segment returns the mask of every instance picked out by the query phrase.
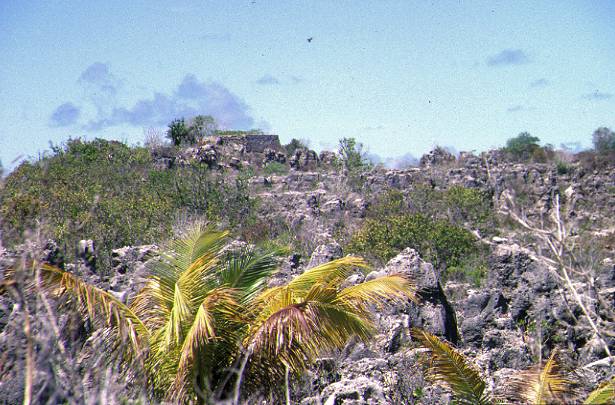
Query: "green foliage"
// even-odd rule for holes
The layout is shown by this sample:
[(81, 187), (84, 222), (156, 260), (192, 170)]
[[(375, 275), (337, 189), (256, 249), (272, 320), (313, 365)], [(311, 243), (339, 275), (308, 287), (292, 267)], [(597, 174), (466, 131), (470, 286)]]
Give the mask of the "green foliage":
[(123, 346), (125, 369), (145, 370), (154, 400), (162, 399), (176, 403), (215, 403), (221, 399), (232, 399), (237, 404), (243, 381), (247, 392), (280, 390), (277, 384), (287, 372), (302, 373), (321, 353), (343, 348), (352, 336), (365, 341), (376, 331), (372, 319), (373, 308), (396, 302), (416, 301), (415, 288), (409, 280), (400, 275), (388, 275), (354, 285), (343, 287), (344, 280), (359, 269), (366, 269), (366, 263), (360, 258), (348, 256), (307, 270), (284, 285), (267, 288), (267, 278), (275, 271), (276, 261), (274, 255), (249, 249), (224, 253), (227, 233), (210, 231), (197, 227), (171, 243), (167, 251), (159, 251), (160, 259), (147, 262), (151, 271), (146, 284), (130, 305), (125, 305), (110, 294), (84, 282), (71, 273), (49, 266), (41, 266), (45, 293), (62, 296), (88, 310), (81, 312), (94, 328), (105, 328), (94, 340), (102, 350), (108, 349), (110, 357)]
[(477, 287), (479, 287), (487, 275), (488, 269), (487, 257), (488, 253), (487, 249), (483, 248), (479, 248), (479, 252), (464, 257), (459, 264), (447, 268), (445, 273), (441, 275), (444, 283), (449, 280), (455, 280), (470, 283)]
[(6, 184), (0, 195), (0, 212), (3, 241), (8, 245), (20, 242), (25, 231), (36, 229), (39, 223), (44, 224), (49, 236), (58, 242), (68, 260), (72, 260), (78, 241), (82, 239), (93, 239), (100, 255), (98, 262), (104, 268), (109, 266), (111, 249), (123, 246), (149, 243), (169, 237), (176, 217), (181, 213), (203, 216), (212, 221), (223, 222), (233, 229), (253, 218), (256, 201), (249, 196), (247, 179), (243, 176), (227, 177), (209, 171), (205, 165), (194, 165), (169, 169), (157, 169), (149, 150), (139, 147), (131, 148), (119, 142), (96, 139), (88, 143), (77, 139), (68, 141), (64, 147), (54, 146), (52, 150), (54, 154), (39, 161), (22, 163), (6, 180)]
[(590, 405), (611, 404), (615, 402), (615, 376), (609, 380), (600, 384), (598, 388), (591, 392), (583, 404), (586, 405)]
[(203, 138), (211, 136), (215, 133), (217, 129), (217, 125), (213, 117), (208, 115), (207, 116), (199, 115), (191, 119), (190, 125), (188, 129), (189, 133), (189, 138), (194, 142), (200, 142)]
[(529, 160), (532, 156), (540, 147), (538, 143), (541, 140), (537, 137), (532, 136), (527, 132), (523, 132), (515, 137), (511, 138), (507, 140), (505, 148), (502, 149), (517, 160)]
[(168, 125), (167, 136), (171, 141), (174, 145), (178, 146), (184, 143), (193, 143), (189, 129), (185, 123), (184, 118), (179, 119), (175, 119)]
[(558, 175), (563, 175), (568, 174), (572, 172), (572, 167), (571, 165), (567, 163), (562, 161), (558, 161), (556, 164), (556, 170)]
[[(411, 333), (413, 338), (418, 341), (420, 345), (429, 350), (430, 359), (428, 372), (435, 381), (442, 382), (452, 390), (454, 403), (465, 404), (487, 404), (520, 403), (535, 405), (569, 403), (581, 403), (575, 385), (575, 373), (562, 366), (557, 359), (557, 352), (553, 351), (546, 361), (514, 374), (506, 380), (502, 387), (495, 387), (502, 394), (496, 395), (485, 390), (487, 385), (474, 364), (447, 342), (428, 332), (414, 327)], [(612, 404), (615, 399), (615, 378), (611, 377), (588, 395), (583, 404)]]
[(346, 248), (350, 252), (358, 253), (373, 257), (383, 262), (387, 261), (407, 247), (417, 250), (425, 260), (431, 261), (435, 266), (442, 269), (461, 265), (465, 257), (478, 253), (478, 247), (475, 237), (468, 231), (445, 220), (435, 220), (420, 214), (402, 214), (376, 219), (367, 219), (359, 230), (352, 237)]
[(492, 207), (492, 199), (490, 194), (483, 190), (455, 185), (447, 189), (441, 190), (425, 185), (417, 185), (406, 196), (398, 190), (391, 189), (384, 193), (380, 194), (374, 203), (370, 205), (367, 214), (369, 218), (381, 218), (386, 216), (413, 213), (421, 214), (431, 218), (446, 220), (456, 225), (477, 229), (483, 234), (490, 234), (494, 232), (496, 219)]
[(363, 149), (363, 144), (357, 142), (355, 138), (343, 138), (339, 140), (338, 153), (341, 163), (345, 169), (352, 173), (355, 172), (359, 172), (370, 167), (370, 164), (366, 157), (366, 154)]
[(446, 270), (442, 275), (444, 280), (451, 279), (470, 282), (478, 286), (486, 274), (486, 264), (487, 250), (479, 245), (472, 234), (464, 228), (478, 229), (483, 234), (492, 233), (495, 227), (495, 218), (491, 208), (491, 199), (489, 194), (478, 189), (455, 186), (445, 190), (437, 190), (427, 186), (416, 186), (407, 196), (397, 189), (391, 189), (381, 194), (368, 208), (367, 219), (359, 230), (352, 235), (346, 248), (382, 262), (387, 261), (406, 247), (413, 247), (427, 260), (431, 261), (438, 267)]
[(449, 344), (430, 333), (420, 329), (412, 328), (412, 336), (424, 347), (429, 349), (431, 358), (429, 370), (430, 376), (435, 380), (444, 383), (450, 387), (454, 394), (455, 402), (460, 404), (487, 405), (494, 402), (486, 390), (486, 384), (477, 368), (464, 356), (456, 350)]
[(288, 168), (285, 164), (278, 162), (273, 161), (268, 163), (267, 163), (263, 169), (263, 174), (268, 176), (271, 175), (282, 175), (288, 173), (289, 169)]
[(227, 227), (234, 228), (249, 221), (253, 215), (257, 201), (249, 196), (248, 183), (249, 175), (243, 174), (233, 177), (220, 173), (210, 171), (206, 165), (195, 163), (187, 166), (174, 168), (155, 175), (166, 177), (166, 181), (161, 182), (170, 186), (166, 192), (170, 192), (169, 196), (176, 202), (176, 208), (187, 208), (189, 212), (199, 215), (204, 215), (209, 221), (218, 222), (224, 222)]
[(302, 141), (295, 138), (294, 138), (289, 142), (290, 143), (283, 146), (286, 151), (287, 156), (291, 156), (294, 155), (295, 151), (299, 149), (307, 149), (307, 145)]
[(1, 225), (5, 243), (18, 242), (25, 231), (36, 229), (38, 223), (46, 224), (53, 238), (62, 246), (70, 259), (79, 239), (93, 239), (104, 256), (112, 248), (129, 244), (140, 244), (150, 242), (168, 234), (171, 225), (167, 217), (174, 203), (168, 198), (160, 198), (154, 191), (155, 186), (150, 177), (152, 162), (149, 152), (143, 148), (131, 149), (118, 142), (97, 139), (91, 142), (84, 142), (78, 139), (69, 141), (64, 148), (54, 147), (55, 156), (49, 157), (35, 163), (26, 162), (19, 166), (7, 179), (6, 185), (0, 197), (0, 214), (4, 219)]
[(606, 127), (602, 127), (593, 132), (592, 139), (595, 151), (600, 154), (604, 154), (612, 152), (615, 152), (615, 132)]

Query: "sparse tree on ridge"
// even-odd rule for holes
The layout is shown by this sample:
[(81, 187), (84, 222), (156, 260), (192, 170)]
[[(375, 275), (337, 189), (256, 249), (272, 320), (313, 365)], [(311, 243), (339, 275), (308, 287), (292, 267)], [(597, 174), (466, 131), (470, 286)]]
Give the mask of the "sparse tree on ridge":
[(601, 153), (615, 152), (615, 132), (606, 127), (602, 127), (595, 130), (592, 136), (592, 141), (596, 152)]
[(178, 146), (189, 141), (190, 134), (189, 129), (186, 125), (184, 118), (179, 119), (175, 119), (168, 125), (167, 136), (175, 146)]

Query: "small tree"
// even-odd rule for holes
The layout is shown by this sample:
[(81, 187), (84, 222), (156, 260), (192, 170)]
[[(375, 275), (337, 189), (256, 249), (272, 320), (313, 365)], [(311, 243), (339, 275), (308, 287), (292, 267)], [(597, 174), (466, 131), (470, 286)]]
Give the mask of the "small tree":
[(307, 147), (306, 142), (293, 138), (287, 145), (283, 145), (286, 151), (287, 156), (289, 156), (294, 155), (295, 151), (299, 149), (306, 149)]
[(352, 172), (358, 171), (369, 167), (369, 162), (367, 158), (366, 153), (363, 149), (363, 144), (357, 142), (355, 138), (343, 138), (339, 140), (338, 154), (344, 167), (348, 170)]
[(188, 128), (185, 123), (184, 118), (179, 119), (175, 119), (168, 125), (167, 136), (173, 143), (174, 145), (178, 146), (182, 143), (189, 141), (190, 133)]
[(596, 153), (604, 153), (615, 152), (615, 132), (605, 127), (601, 127), (594, 131), (592, 136), (592, 140)]
[(198, 115), (192, 119), (189, 128), (190, 140), (194, 142), (198, 142), (204, 138), (212, 135), (217, 131), (217, 125), (214, 118), (209, 115), (204, 116), (202, 115)]
[(527, 132), (523, 132), (515, 137), (508, 139), (504, 151), (510, 154), (513, 158), (521, 160), (526, 160), (530, 158), (534, 154), (536, 150), (540, 148), (538, 142), (541, 140), (537, 137), (532, 136)]

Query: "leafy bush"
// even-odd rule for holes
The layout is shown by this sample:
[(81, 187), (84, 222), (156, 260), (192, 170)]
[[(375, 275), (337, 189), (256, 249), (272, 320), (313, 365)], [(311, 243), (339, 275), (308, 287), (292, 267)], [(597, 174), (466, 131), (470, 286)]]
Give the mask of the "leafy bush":
[(410, 247), (418, 251), (424, 259), (430, 261), (438, 268), (444, 269), (461, 265), (466, 257), (478, 253), (478, 246), (475, 237), (468, 231), (445, 220), (435, 220), (420, 214), (403, 214), (390, 216), (378, 219), (367, 219), (359, 230), (352, 237), (346, 248), (348, 252), (359, 253), (376, 259), (382, 262), (386, 262), (406, 247)]
[(518, 136), (508, 139), (505, 147), (501, 149), (508, 157), (510, 159), (514, 161), (525, 162), (530, 161), (538, 163), (545, 163), (553, 161), (556, 157), (557, 154), (553, 145), (547, 143), (544, 147), (539, 145), (540, 138), (532, 136), (527, 132), (522, 132)]
[(593, 132), (592, 139), (595, 151), (601, 154), (607, 154), (605, 153), (615, 152), (615, 132), (606, 127), (602, 127)]
[(263, 174), (268, 175), (282, 175), (288, 173), (289, 169), (288, 168), (285, 164), (278, 162), (272, 161), (274, 162), (269, 162), (263, 169)]
[(171, 225), (167, 217), (173, 203), (169, 198), (162, 198), (153, 192), (153, 185), (148, 175), (152, 165), (151, 156), (145, 148), (130, 148), (118, 142), (97, 139), (91, 142), (83, 142), (78, 139), (69, 141), (64, 148), (54, 147), (55, 156), (49, 157), (35, 163), (26, 162), (21, 165), (8, 177), (6, 187), (0, 197), (0, 214), (4, 219), (2, 226), (5, 241), (19, 241), (23, 232), (36, 228), (37, 223), (45, 223), (49, 227), (50, 235), (64, 247), (69, 256), (80, 239), (93, 239), (102, 252), (108, 252), (112, 247), (149, 242), (167, 235)]
[(409, 207), (405, 200), (404, 194), (399, 189), (390, 189), (385, 192), (378, 195), (376, 199), (368, 208), (367, 213), (367, 217), (376, 219), (396, 215), (400, 215), (408, 212)]
[(355, 138), (343, 138), (339, 140), (338, 154), (343, 167), (352, 173), (364, 170), (371, 166), (363, 149), (363, 144), (357, 142)]
[(184, 118), (179, 119), (175, 119), (168, 125), (167, 136), (172, 142), (174, 145), (178, 146), (184, 143), (193, 143), (191, 139), (189, 128), (185, 124)]
[(523, 132), (515, 137), (508, 139), (503, 150), (514, 159), (524, 161), (530, 159), (533, 155), (540, 147), (538, 143), (541, 140), (537, 137), (532, 136), (527, 132)]
[(556, 164), (556, 170), (558, 175), (563, 175), (571, 173), (572, 169), (572, 167), (568, 164), (567, 163), (562, 161), (558, 161)]
[(381, 218), (386, 216), (412, 213), (421, 214), (436, 219), (442, 219), (457, 225), (479, 230), (483, 234), (492, 234), (495, 228), (496, 220), (492, 207), (491, 193), (475, 188), (468, 188), (456, 185), (444, 190), (435, 189), (427, 185), (416, 185), (414, 189), (405, 196), (398, 190), (392, 189), (380, 195), (370, 206), (367, 213), (368, 218)]
[(287, 156), (291, 156), (294, 155), (295, 151), (299, 149), (307, 149), (308, 147), (306, 143), (304, 141), (293, 138), (290, 142), (290, 143), (283, 146), (286, 151)]
[(208, 116), (198, 115), (191, 120), (188, 130), (190, 135), (191, 140), (196, 143), (200, 141), (204, 138), (213, 135), (217, 129), (217, 125), (213, 117), (208, 115)]
[(443, 275), (443, 282), (450, 280), (460, 281), (470, 283), (477, 287), (479, 287), (482, 281), (487, 275), (488, 271), (487, 254), (488, 254), (487, 249), (480, 247), (478, 253), (470, 256), (464, 257), (461, 263), (454, 266), (448, 267)]
[(205, 165), (194, 165), (161, 170), (157, 168), (149, 150), (139, 147), (131, 148), (119, 142), (97, 139), (88, 143), (78, 139), (69, 140), (64, 147), (54, 146), (50, 155), (37, 162), (24, 162), (6, 180), (6, 185), (0, 196), (0, 217), (4, 218), (0, 226), (4, 243), (10, 245), (21, 242), (24, 232), (35, 229), (41, 223), (45, 225), (49, 237), (57, 241), (68, 260), (73, 259), (78, 240), (93, 239), (101, 255), (98, 262), (105, 268), (110, 264), (109, 253), (113, 248), (129, 245), (150, 243), (170, 236), (174, 221), (181, 212), (206, 217), (209, 221), (222, 222), (233, 228), (250, 221), (257, 201), (249, 196), (247, 180), (244, 176), (226, 177), (209, 171)]

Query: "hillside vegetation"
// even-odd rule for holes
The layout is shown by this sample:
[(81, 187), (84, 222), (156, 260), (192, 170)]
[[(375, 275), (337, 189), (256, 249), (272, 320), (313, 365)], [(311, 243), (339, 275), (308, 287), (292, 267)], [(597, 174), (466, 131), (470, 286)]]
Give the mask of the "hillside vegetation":
[(577, 153), (547, 145), (528, 133), (520, 133), (499, 150), (455, 155), (440, 146), (422, 157), (418, 166), (392, 170), (370, 161), (361, 143), (353, 138), (340, 138), (337, 151), (315, 152), (298, 139), (282, 146), (277, 137), (257, 131), (220, 131), (210, 117), (173, 120), (165, 137), (151, 133), (144, 148), (114, 141), (70, 139), (37, 160), (25, 161), (0, 182), (0, 403), (220, 403), (383, 404), (398, 403), (612, 403), (615, 342), (615, 219), (615, 132), (600, 127), (592, 136), (594, 149)]

